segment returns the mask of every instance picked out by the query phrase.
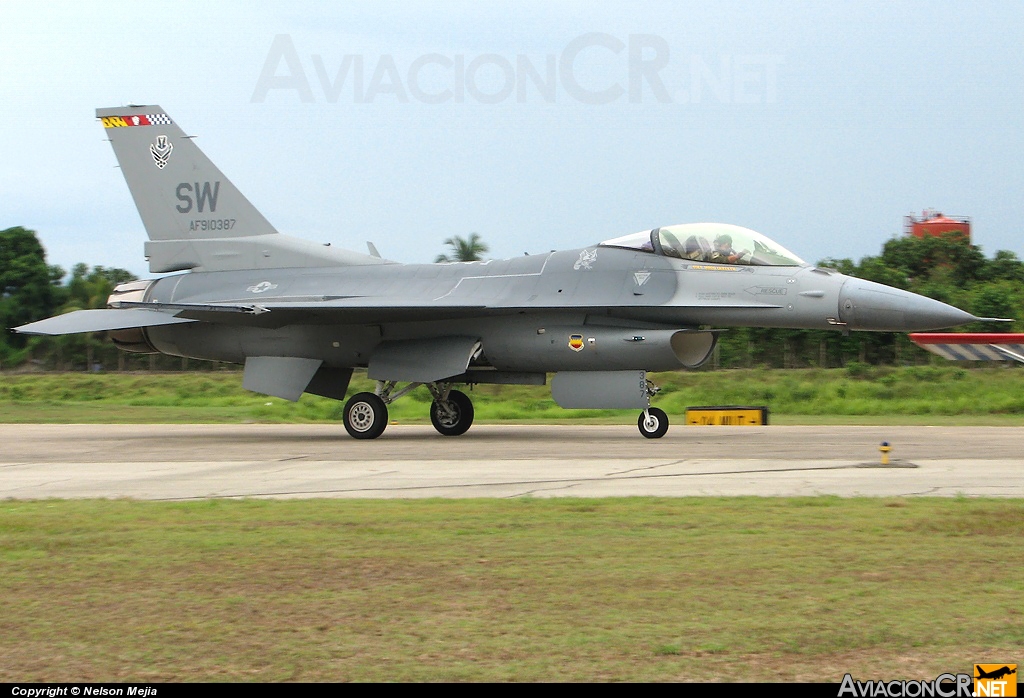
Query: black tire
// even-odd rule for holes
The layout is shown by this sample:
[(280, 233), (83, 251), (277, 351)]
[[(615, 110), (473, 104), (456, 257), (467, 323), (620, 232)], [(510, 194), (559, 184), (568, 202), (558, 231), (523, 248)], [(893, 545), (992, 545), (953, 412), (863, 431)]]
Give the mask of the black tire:
[(345, 405), (343, 421), (347, 432), (355, 439), (373, 439), (379, 437), (384, 431), (388, 422), (388, 413), (387, 406), (379, 396), (368, 392), (362, 392), (351, 397)]
[(431, 403), (430, 412), (431, 421), (435, 429), (444, 436), (456, 436), (464, 434), (470, 427), (474, 418), (474, 409), (470, 398), (462, 392), (455, 390), (451, 390), (445, 403), (440, 402), (436, 400)]
[(649, 408), (646, 412), (639, 415), (638, 422), (638, 427), (640, 432), (644, 437), (653, 439), (663, 437), (667, 432), (669, 425), (669, 421), (666, 414), (663, 410), (656, 408)]

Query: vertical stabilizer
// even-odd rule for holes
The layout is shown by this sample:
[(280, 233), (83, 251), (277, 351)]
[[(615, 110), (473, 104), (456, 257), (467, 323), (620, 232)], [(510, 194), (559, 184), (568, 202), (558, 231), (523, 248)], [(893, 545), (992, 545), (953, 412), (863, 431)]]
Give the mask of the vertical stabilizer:
[(145, 247), (151, 272), (168, 272), (185, 270), (210, 271), (287, 267), (316, 267), (390, 263), (384, 260), (279, 234), (275, 229), (202, 152), (160, 106), (130, 106), (95, 110), (109, 138), (150, 240)]
[(155, 240), (185, 240), (238, 237), (272, 234), (278, 232), (202, 152), (160, 106), (129, 106), (97, 109), (96, 113), (104, 126), (150, 239)]

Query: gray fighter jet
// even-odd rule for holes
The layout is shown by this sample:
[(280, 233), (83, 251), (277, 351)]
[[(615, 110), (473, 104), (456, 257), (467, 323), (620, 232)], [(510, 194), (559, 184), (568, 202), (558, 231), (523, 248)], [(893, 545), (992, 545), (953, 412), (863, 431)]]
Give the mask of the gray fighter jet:
[(145, 253), (153, 273), (186, 272), (117, 286), (105, 309), (78, 311), (18, 327), (20, 332), (52, 335), (105, 330), (120, 349), (244, 364), (243, 386), (250, 390), (295, 401), (305, 392), (343, 401), (354, 368), (364, 368), (378, 388), (351, 396), (344, 409), (344, 427), (356, 439), (380, 437), (388, 422), (388, 404), (421, 385), (433, 396), (429, 417), (439, 433), (451, 436), (464, 434), (473, 421), (473, 403), (454, 385), (482, 383), (543, 385), (552, 372), (551, 396), (564, 408), (640, 408), (639, 430), (646, 438), (662, 437), (669, 426), (666, 414), (649, 403), (657, 391), (646, 372), (699, 367), (713, 351), (720, 328), (739, 326), (904, 332), (950, 327), (975, 320), (975, 316), (937, 301), (807, 264), (779, 244), (752, 230), (726, 224), (700, 223), (655, 228), (578, 249), (504, 260), (435, 264), (399, 264), (372, 254), (364, 255), (279, 234), (159, 106), (132, 106), (97, 109), (148, 234)]

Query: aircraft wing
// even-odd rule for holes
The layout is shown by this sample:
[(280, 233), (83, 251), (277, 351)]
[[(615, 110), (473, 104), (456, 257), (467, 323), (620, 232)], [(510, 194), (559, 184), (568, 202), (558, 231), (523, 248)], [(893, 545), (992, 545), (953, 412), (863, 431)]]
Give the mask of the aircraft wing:
[[(500, 304), (470, 304), (454, 299), (395, 298), (371, 296), (347, 296), (343, 297), (310, 297), (270, 300), (258, 304), (235, 302), (207, 303), (134, 301), (113, 301), (110, 308), (76, 311), (14, 328), (18, 333), (56, 335), (157, 326), (201, 321), (225, 324), (281, 327), (292, 324), (340, 324), (451, 319), (499, 315), (545, 310), (546, 306), (511, 306)], [(560, 306), (556, 309), (589, 312), (615, 310), (615, 306)], [(777, 304), (715, 304), (715, 308), (778, 308)], [(653, 306), (646, 309), (655, 321), (660, 307)], [(638, 308), (627, 306), (634, 314)], [(675, 312), (681, 306), (666, 309)]]
[(1004, 333), (912, 333), (908, 336), (916, 344), (926, 350), (950, 360), (991, 361), (999, 361), (1012, 360), (1024, 363), (1024, 334)]
[[(452, 298), (415, 298), (407, 296), (345, 296), (337, 297), (279, 299), (260, 301), (258, 305), (230, 305), (233, 301), (215, 305), (182, 303), (164, 304), (148, 302), (122, 303), (120, 307), (149, 307), (175, 310), (179, 316), (209, 322), (267, 327), (281, 327), (292, 324), (347, 324), (439, 320), (508, 315), (549, 310), (589, 313), (613, 313), (620, 309), (628, 312), (631, 317), (643, 312), (650, 320), (679, 324), (673, 318), (684, 305), (638, 307), (602, 304), (596, 305), (583, 304), (551, 306), (546, 304), (528, 305), (497, 302), (475, 302)], [(713, 308), (762, 309), (778, 309), (778, 305), (759, 303), (728, 304), (718, 303)], [(237, 310), (232, 315), (221, 311), (229, 308)], [(691, 307), (706, 308), (706, 304), (695, 304)]]
[(425, 311), (430, 311), (430, 319), (446, 319), (487, 314), (488, 308), (483, 305), (439, 304), (428, 301), (397, 304), (382, 302), (378, 299), (354, 298), (345, 303), (336, 300), (268, 303), (264, 305), (212, 303), (173, 303), (114, 301), (111, 308), (75, 311), (13, 328), (22, 334), (57, 335), (118, 330), (203, 321), (237, 325), (256, 325), (264, 327), (279, 327), (299, 322), (316, 324), (372, 322), (423, 319)]
[(496, 308), (483, 304), (468, 304), (461, 302), (406, 298), (387, 298), (366, 296), (315, 299), (309, 298), (298, 300), (279, 300), (260, 303), (258, 307), (262, 313), (256, 320), (246, 316), (212, 317), (198, 309), (181, 314), (213, 322), (227, 322), (247, 324), (257, 324), (268, 327), (279, 327), (291, 324), (347, 324), (426, 320), (440, 320), (510, 313), (510, 309)]

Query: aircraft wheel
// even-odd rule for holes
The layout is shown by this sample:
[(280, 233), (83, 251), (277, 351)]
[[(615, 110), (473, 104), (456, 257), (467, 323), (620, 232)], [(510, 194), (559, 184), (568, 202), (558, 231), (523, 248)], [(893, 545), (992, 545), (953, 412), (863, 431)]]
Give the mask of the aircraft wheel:
[(670, 423), (667, 416), (663, 410), (656, 408), (649, 408), (645, 413), (641, 413), (638, 419), (638, 427), (641, 434), (647, 438), (660, 438), (666, 434)]
[(379, 396), (368, 392), (363, 392), (355, 395), (346, 402), (344, 413), (344, 425), (348, 433), (356, 439), (373, 439), (379, 437), (386, 428), (388, 421), (388, 413), (387, 406)]
[(431, 403), (430, 416), (432, 424), (439, 433), (446, 436), (456, 436), (465, 433), (470, 427), (474, 418), (474, 409), (470, 398), (462, 392), (453, 389), (448, 395), (448, 399), (443, 402), (435, 400)]

